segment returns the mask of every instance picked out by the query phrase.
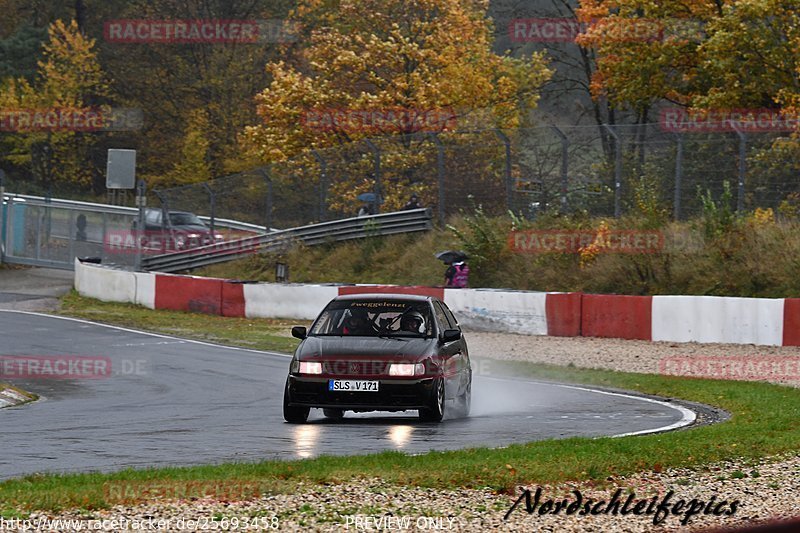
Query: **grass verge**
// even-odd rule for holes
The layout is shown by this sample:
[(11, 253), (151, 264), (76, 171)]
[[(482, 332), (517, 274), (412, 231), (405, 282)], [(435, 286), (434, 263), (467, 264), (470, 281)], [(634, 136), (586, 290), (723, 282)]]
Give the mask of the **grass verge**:
[[(9, 514), (31, 509), (102, 508), (117, 503), (108, 486), (152, 484), (159, 486), (231, 480), (256, 484), (263, 493), (291, 492), (298, 482), (337, 483), (356, 477), (378, 477), (390, 483), (440, 488), (469, 487), (507, 491), (519, 484), (553, 483), (571, 480), (591, 480), (601, 483), (608, 477), (675, 467), (701, 467), (707, 463), (730, 459), (756, 460), (767, 456), (796, 451), (800, 448), (800, 390), (772, 384), (683, 378), (527, 363), (497, 363), (493, 368), (517, 376), (612, 387), (715, 405), (733, 414), (729, 422), (670, 433), (622, 438), (572, 438), (513, 445), (503, 449), (471, 449), (459, 451), (431, 452), (417, 457), (394, 452), (346, 457), (325, 456), (306, 460), (123, 471), (107, 474), (36, 475), (0, 483), (0, 499)], [(126, 318), (124, 325), (146, 328), (147, 324), (168, 321), (175, 313), (137, 310)], [(92, 306), (121, 313), (131, 307), (83, 301), (81, 317), (93, 316), (84, 308)], [(135, 491), (133, 499), (147, 499), (147, 491)], [(103, 317), (105, 322), (110, 322), (117, 313), (110, 313)], [(65, 300), (74, 303), (77, 297), (70, 295)], [(70, 305), (65, 305), (62, 313), (69, 314)]]
[(272, 319), (233, 318), (176, 311), (152, 310), (137, 305), (106, 302), (83, 297), (74, 290), (62, 298), (59, 314), (114, 325), (144, 330), (187, 338), (222, 344), (230, 344), (254, 349), (292, 352), (299, 341), (290, 336), (290, 327), (303, 322)]

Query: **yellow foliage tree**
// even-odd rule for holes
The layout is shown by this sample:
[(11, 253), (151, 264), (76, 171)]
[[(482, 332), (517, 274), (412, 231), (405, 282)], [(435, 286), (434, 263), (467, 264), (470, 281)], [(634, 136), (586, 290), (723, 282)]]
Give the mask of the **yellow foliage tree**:
[[(449, 0), (301, 0), (292, 17), (303, 29), (301, 43), (287, 60), (266, 65), (273, 81), (257, 98), (257, 112), (263, 123), (247, 128), (243, 137), (258, 160), (271, 163), (298, 157), (313, 165), (307, 151), (347, 145), (373, 136), (394, 135), (402, 139), (383, 150), (383, 156), (394, 173), (385, 192), (387, 208), (398, 207), (412, 190), (432, 200), (431, 183), (419, 183), (404, 177), (404, 170), (418, 165), (421, 157), (430, 157), (429, 144), (417, 135), (422, 128), (408, 116), (432, 114), (440, 117), (452, 113), (453, 120), (435, 120), (422, 130), (445, 134), (462, 126), (486, 128), (517, 128), (537, 102), (539, 89), (551, 73), (542, 54), (519, 59), (492, 53), (492, 22), (487, 16), (487, 0), (456, 2)], [(369, 154), (353, 163), (353, 173), (331, 186), (331, 205), (335, 208), (351, 203), (355, 194), (371, 189)], [(310, 113), (329, 114), (336, 110), (346, 117), (395, 115), (396, 120), (368, 127), (354, 127), (346, 121), (330, 121), (325, 128), (308, 127)], [(469, 122), (477, 117), (479, 124)]]
[[(104, 109), (100, 104), (109, 94), (108, 84), (97, 57), (94, 39), (89, 39), (80, 32), (75, 21), (66, 24), (59, 20), (50, 25), (48, 32), (49, 40), (44, 44), (42, 58), (38, 63), (37, 79), (32, 84), (24, 79), (7, 79), (0, 84), (0, 108), (8, 110), (72, 110), (78, 112)], [(95, 141), (94, 134), (64, 129), (56, 129), (48, 132), (23, 130), (12, 134), (14, 150), (7, 158), (16, 164), (27, 165), (36, 164), (32, 152), (44, 150), (47, 160), (44, 165), (46, 174), (41, 176), (47, 185), (54, 181), (85, 186), (91, 184), (92, 170), (88, 162), (88, 152)]]
[(208, 113), (204, 110), (195, 110), (190, 113), (182, 147), (180, 161), (175, 164), (174, 169), (163, 177), (148, 177), (148, 186), (163, 187), (178, 186), (193, 183), (197, 183), (211, 180), (213, 176), (209, 164), (209, 156), (210, 142), (208, 138), (209, 124)]

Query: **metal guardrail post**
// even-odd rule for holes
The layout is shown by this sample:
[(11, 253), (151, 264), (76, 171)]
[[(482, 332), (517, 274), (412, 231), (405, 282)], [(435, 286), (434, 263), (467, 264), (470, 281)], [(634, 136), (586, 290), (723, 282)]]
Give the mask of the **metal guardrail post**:
[(380, 206), (382, 203), (382, 190), (381, 167), (381, 153), (379, 148), (373, 143), (369, 139), (365, 139), (365, 143), (373, 153), (374, 163), (374, 178), (375, 176), (374, 191), (375, 197), (374, 214), (380, 214)]
[(500, 138), (504, 145), (505, 151), (505, 159), (504, 180), (505, 184), (507, 209), (513, 211), (513, 184), (512, 175), (511, 146), (510, 139), (501, 129), (494, 129), (496, 135)]
[(746, 173), (746, 160), (747, 138), (746, 134), (739, 129), (734, 123), (731, 123), (731, 127), (737, 134), (739, 138), (738, 176), (737, 205), (737, 212), (743, 213), (744, 209), (745, 181)]
[(568, 151), (570, 142), (567, 136), (556, 126), (552, 124), (551, 128), (560, 138), (562, 146), (561, 177), (561, 206), (562, 212), (566, 213), (567, 209), (568, 175), (568, 157), (569, 159)]
[(317, 150), (313, 149), (311, 152), (314, 158), (319, 162), (320, 166), (319, 189), (319, 215), (320, 221), (324, 221), (327, 217), (327, 190), (328, 186), (327, 177), (327, 161), (321, 156)]
[(603, 124), (603, 126), (615, 140), (615, 157), (614, 188), (614, 214), (615, 218), (619, 218), (621, 211), (621, 186), (622, 164), (622, 149), (620, 136), (618, 134), (614, 129), (607, 124)]
[(674, 205), (673, 214), (674, 220), (679, 220), (681, 215), (681, 193), (682, 185), (683, 167), (684, 145), (684, 139), (681, 133), (675, 134), (677, 143), (676, 152), (675, 175)]
[(203, 182), (202, 185), (203, 188), (207, 193), (209, 197), (210, 209), (210, 232), (213, 240), (215, 233), (215, 194), (208, 184), (208, 182)]
[(429, 133), (428, 136), (434, 142), (437, 147), (437, 164), (438, 198), (438, 216), (440, 227), (445, 227), (445, 217), (446, 213), (445, 208), (445, 200), (446, 202), (445, 189), (444, 162), (444, 145), (436, 133)]

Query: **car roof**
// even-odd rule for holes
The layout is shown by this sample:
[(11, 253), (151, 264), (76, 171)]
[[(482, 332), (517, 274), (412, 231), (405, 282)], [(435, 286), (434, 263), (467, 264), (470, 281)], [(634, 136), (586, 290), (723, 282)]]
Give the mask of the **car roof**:
[(396, 293), (365, 293), (359, 294), (340, 295), (334, 299), (340, 301), (365, 300), (383, 300), (418, 301), (429, 301), (434, 299), (434, 297), (425, 295), (406, 294)]
[[(169, 210), (168, 213), (171, 214), (193, 214), (195, 213), (185, 211), (181, 211)], [(146, 211), (151, 212), (161, 212), (164, 211), (160, 208), (146, 208)]]

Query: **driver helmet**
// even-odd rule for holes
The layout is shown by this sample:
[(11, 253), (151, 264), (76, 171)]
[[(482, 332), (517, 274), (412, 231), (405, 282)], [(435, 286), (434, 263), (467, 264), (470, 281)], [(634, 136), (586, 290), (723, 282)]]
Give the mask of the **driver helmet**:
[(346, 319), (346, 323), (347, 327), (351, 329), (356, 329), (363, 328), (367, 325), (368, 319), (366, 310), (359, 308), (352, 308), (348, 310), (348, 315)]
[(400, 329), (404, 331), (419, 333), (425, 333), (425, 322), (423, 317), (418, 311), (412, 311), (402, 316), (400, 324)]

